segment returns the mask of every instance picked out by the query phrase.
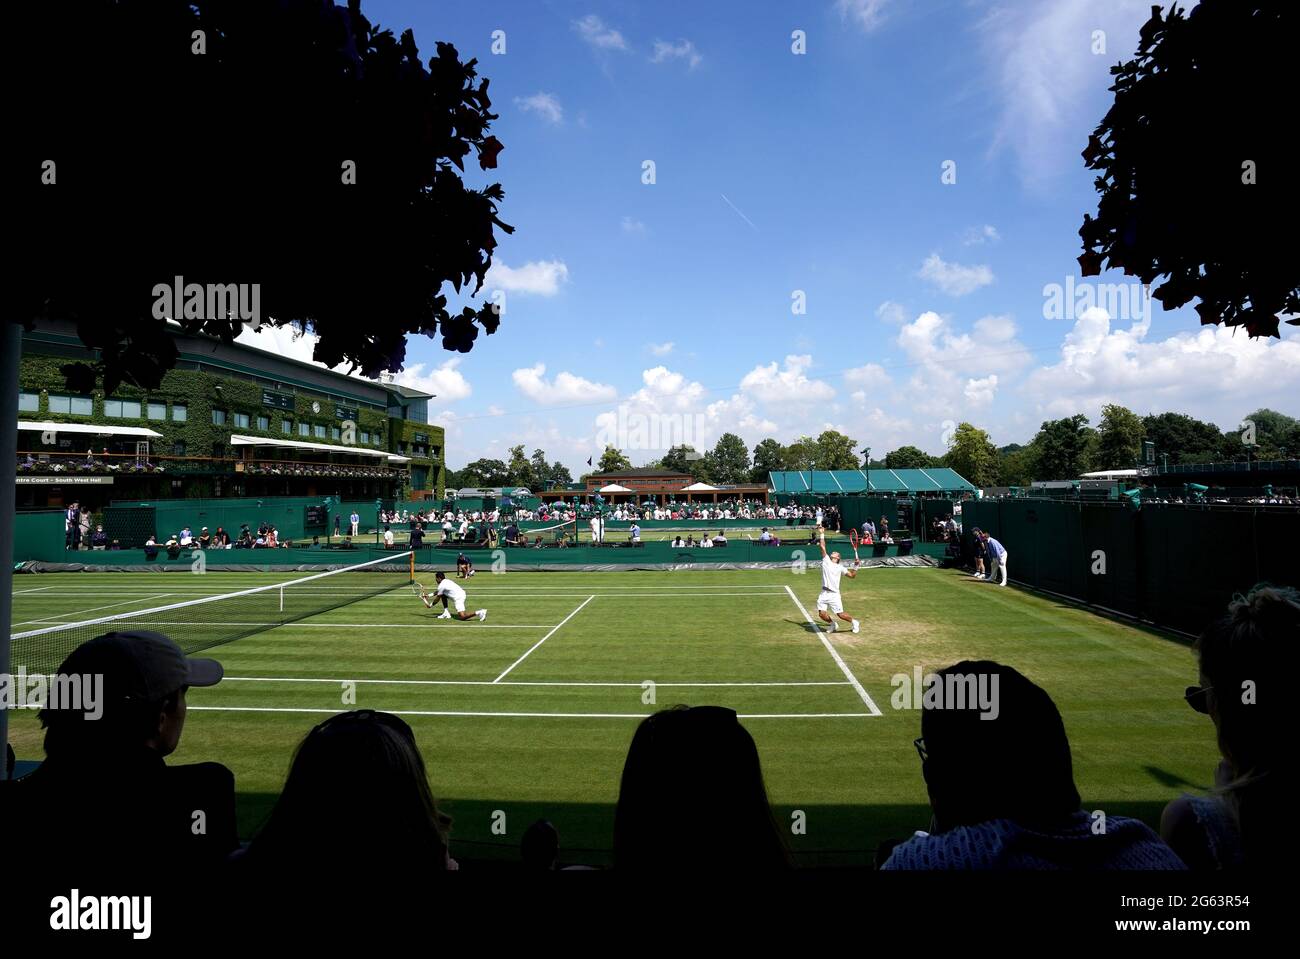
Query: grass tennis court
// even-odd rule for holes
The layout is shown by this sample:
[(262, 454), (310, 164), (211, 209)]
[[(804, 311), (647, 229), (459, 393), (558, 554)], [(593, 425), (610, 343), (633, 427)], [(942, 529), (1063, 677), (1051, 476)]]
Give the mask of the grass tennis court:
[[(807, 833), (787, 838), (803, 864), (867, 864), (878, 841), (926, 828), (930, 814), (913, 741), (919, 734), (919, 712), (891, 708), (891, 676), (987, 657), (1015, 666), (1052, 695), (1063, 713), (1085, 807), (1157, 822), (1161, 806), (1183, 790), (1208, 788), (1218, 759), (1211, 724), (1182, 703), (1183, 688), (1196, 679), (1194, 657), (1184, 642), (1030, 593), (983, 584), (952, 570), (873, 568), (844, 583), (845, 608), (863, 620), (863, 633), (826, 636), (808, 626), (821, 580), (814, 567), (802, 575), (786, 570), (477, 575), (467, 583), (469, 609), (488, 608), (487, 622), (436, 621), (406, 586), (207, 651), (225, 665), (226, 679), (215, 688), (191, 691), (185, 735), (171, 762), (220, 761), (236, 773), (242, 837), (255, 832), (280, 788), (294, 748), (311, 726), (342, 709), (370, 707), (400, 713), (413, 727), (425, 754), (435, 794), (454, 818), (452, 853), (461, 859), (517, 859), (519, 838), (534, 818), (547, 817), (559, 828), (564, 862), (606, 863), (622, 762), (638, 718), (675, 703), (730, 705), (756, 739), (778, 822), (804, 811)], [(14, 577), (14, 632), (128, 612), (300, 577), (300, 573), (71, 573)], [(33, 712), (11, 716), (11, 737), (20, 761), (41, 758), (40, 731)], [(654, 683), (655, 704), (644, 703), (646, 681)]]

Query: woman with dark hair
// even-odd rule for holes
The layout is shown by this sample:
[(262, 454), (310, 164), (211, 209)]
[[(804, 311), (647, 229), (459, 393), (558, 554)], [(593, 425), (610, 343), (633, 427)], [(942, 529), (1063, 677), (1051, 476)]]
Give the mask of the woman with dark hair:
[(1287, 844), (1279, 840), (1288, 817), (1284, 811), (1280, 771), (1283, 729), (1290, 729), (1290, 698), (1278, 689), (1291, 678), (1295, 645), (1300, 635), (1300, 591), (1259, 584), (1245, 596), (1236, 596), (1225, 615), (1209, 626), (1194, 644), (1199, 663), (1199, 685), (1188, 688), (1184, 696), (1192, 708), (1211, 717), (1223, 759), (1216, 770), (1216, 789), (1208, 796), (1183, 795), (1166, 806), (1161, 819), (1161, 835), (1193, 870), (1259, 869), (1281, 864)]
[(790, 864), (780, 829), (772, 817), (755, 742), (730, 709), (710, 706), (695, 707), (677, 706), (647, 717), (636, 730), (624, 767), (614, 823), (614, 865), (617, 870), (647, 871), (693, 869), (720, 871), (788, 868)]
[(251, 866), (273, 872), (336, 868), (340, 863), (352, 869), (383, 870), (396, 877), (458, 868), (448, 853), (449, 818), (438, 810), (412, 729), (398, 716), (372, 710), (356, 710), (335, 715), (311, 730), (296, 751), (284, 788), (269, 818), (241, 859)]

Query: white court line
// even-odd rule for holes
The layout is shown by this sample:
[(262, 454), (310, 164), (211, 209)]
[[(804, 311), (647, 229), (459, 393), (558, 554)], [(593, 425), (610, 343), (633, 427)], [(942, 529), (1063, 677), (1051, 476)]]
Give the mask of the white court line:
[(592, 594), (571, 612), (559, 623), (497, 677), (494, 683), (498, 683), (533, 652), (542, 645), (545, 641), (596, 597)]
[(29, 593), (39, 592), (44, 590), (55, 589), (54, 585), (49, 586), (22, 590), (15, 590), (13, 595), (19, 595)]
[[(642, 682), (529, 681), (445, 680), (364, 679), (347, 679), (272, 677), (245, 677), (225, 676), (221, 682), (320, 683), (336, 685), (346, 682), (360, 684), (390, 685), (511, 686), (642, 688)], [(756, 687), (846, 686), (851, 684), (843, 681), (793, 681), (789, 682), (655, 682), (658, 688)]]
[[(159, 621), (149, 620), (149, 625), (162, 626), (186, 626), (195, 627), (209, 625), (275, 628), (279, 629), (310, 628), (444, 629), (459, 628), (453, 625), (442, 626), (433, 622), (421, 623), (386, 624), (373, 622), (367, 623), (311, 623), (299, 621), (262, 623), (258, 622), (236, 622), (223, 620), (219, 622), (209, 623), (194, 620), (176, 621)], [(552, 625), (484, 624), (469, 622), (468, 625), (476, 629), (552, 629)], [(79, 621), (74, 619), (61, 622), (58, 617), (30, 622), (54, 623), (58, 625), (76, 625)]]
[(91, 608), (63, 613), (47, 618), (12, 623), (13, 627), (46, 623), (58, 623), (63, 620), (74, 624), (80, 620), (68, 619), (86, 613), (126, 605), (143, 602), (150, 599), (162, 598), (172, 595), (169, 593), (165, 593), (134, 598), (124, 601)]
[(873, 711), (869, 715), (876, 716), (883, 715), (863, 687), (837, 652), (826, 637), (825, 633), (818, 627), (813, 619), (791, 588), (787, 585), (786, 590), (791, 599), (803, 614), (808, 623), (813, 626), (823, 644), (868, 708)]
[[(592, 719), (646, 719), (653, 713), (571, 713), (537, 712), (449, 711), (414, 710), (384, 710), (398, 716), (535, 718)], [(339, 709), (266, 707), (202, 706), (191, 705), (186, 708), (191, 711), (246, 712), (307, 714), (337, 714)], [(837, 718), (863, 718), (879, 715), (879, 713), (768, 713), (764, 714), (737, 714), (737, 719), (814, 719)]]

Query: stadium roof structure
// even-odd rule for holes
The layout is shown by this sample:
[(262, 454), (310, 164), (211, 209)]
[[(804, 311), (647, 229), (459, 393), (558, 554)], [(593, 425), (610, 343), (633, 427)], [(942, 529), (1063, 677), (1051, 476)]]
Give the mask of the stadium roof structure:
[(853, 494), (876, 493), (963, 493), (976, 491), (976, 487), (952, 469), (935, 467), (926, 469), (903, 469), (776, 471), (769, 472), (769, 489), (776, 494), (836, 493)]
[(100, 436), (117, 436), (162, 438), (163, 434), (146, 428), (101, 424), (19, 421), (16, 428), (20, 431), (58, 432), (69, 433), (88, 434)]
[(235, 446), (267, 446), (288, 449), (301, 449), (339, 453), (344, 453), (381, 458), (393, 463), (410, 462), (410, 458), (387, 452), (389, 451), (353, 446), (347, 446), (299, 441), (279, 440), (235, 434), (230, 436), (230, 445)]

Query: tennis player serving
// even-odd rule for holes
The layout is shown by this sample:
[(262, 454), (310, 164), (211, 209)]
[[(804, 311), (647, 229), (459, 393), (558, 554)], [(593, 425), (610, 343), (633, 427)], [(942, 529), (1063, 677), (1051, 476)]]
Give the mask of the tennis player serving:
[(853, 568), (842, 565), (840, 552), (836, 551), (828, 553), (825, 544), (825, 532), (823, 527), (817, 526), (819, 546), (822, 556), (822, 589), (818, 596), (816, 608), (820, 619), (828, 625), (827, 632), (836, 631), (836, 618), (851, 623), (851, 631), (857, 634), (860, 630), (859, 620), (844, 612), (840, 590), (840, 581), (842, 576), (846, 575), (851, 579), (855, 578), (860, 561), (855, 561)]
[[(485, 620), (487, 611), (483, 608), (471, 613), (465, 610), (466, 591), (459, 584), (447, 578), (443, 572), (437, 572), (434, 577), (438, 585), (432, 597), (420, 583), (413, 584), (414, 590), (426, 607), (432, 609), (440, 599), (444, 610), (437, 619), (449, 619), (469, 620), (476, 617), (481, 621)], [(450, 602), (456, 610), (454, 616), (448, 607)]]

